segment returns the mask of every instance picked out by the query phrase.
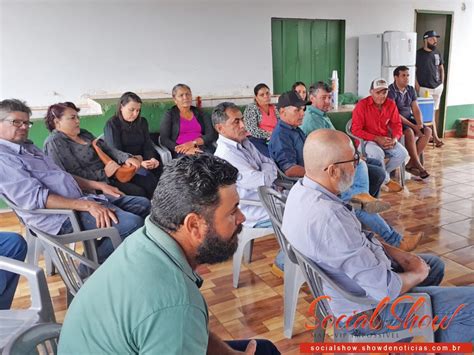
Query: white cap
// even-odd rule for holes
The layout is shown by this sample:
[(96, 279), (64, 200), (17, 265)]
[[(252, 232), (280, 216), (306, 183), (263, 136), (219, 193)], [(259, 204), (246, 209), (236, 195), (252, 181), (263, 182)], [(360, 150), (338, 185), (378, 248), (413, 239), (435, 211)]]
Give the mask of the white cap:
[(370, 90), (387, 89), (388, 89), (388, 85), (387, 81), (383, 78), (379, 78), (374, 80), (373, 80), (371, 84)]

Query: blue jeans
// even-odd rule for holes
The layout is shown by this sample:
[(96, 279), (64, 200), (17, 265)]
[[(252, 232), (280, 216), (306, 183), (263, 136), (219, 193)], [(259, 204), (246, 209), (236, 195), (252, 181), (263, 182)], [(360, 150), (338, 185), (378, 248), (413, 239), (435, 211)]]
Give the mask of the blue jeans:
[[(107, 195), (109, 202), (100, 202), (105, 206), (114, 210), (114, 212), (119, 222), (117, 224), (112, 222), (112, 226), (117, 229), (122, 240), (139, 228), (144, 225), (144, 218), (149, 214), (150, 208), (150, 201), (144, 197), (130, 196), (124, 196), (116, 198)], [(114, 250), (110, 239), (105, 238), (97, 242), (98, 246), (97, 250), (99, 261), (101, 264)], [(83, 230), (91, 230), (97, 228), (95, 218), (88, 212), (79, 212), (78, 214)], [(58, 234), (65, 234), (73, 232), (71, 222), (67, 219), (63, 224)]]
[(369, 189), (369, 182), (367, 165), (364, 161), (360, 161), (355, 170), (354, 178), (353, 183), (349, 189), (345, 191), (341, 194), (341, 199), (345, 201), (349, 201), (352, 196), (363, 193), (368, 193)]
[[(426, 280), (409, 292), (416, 293), (427, 293), (431, 298), (433, 317), (438, 316), (438, 322), (445, 316), (449, 319), (459, 305), (464, 303), (466, 305), (453, 319), (447, 329), (438, 329), (435, 333), (435, 342), (474, 342), (474, 288), (469, 286), (461, 287), (444, 287), (438, 286), (441, 281), (444, 274), (444, 264), (437, 256), (424, 254), (418, 255), (423, 258), (430, 266), (430, 272)], [(401, 321), (394, 318), (389, 309), (385, 308), (380, 314), (381, 319), (387, 324), (399, 325)], [(391, 331), (385, 327), (379, 330), (373, 330), (362, 328), (353, 331), (354, 334), (364, 335), (382, 333)], [(396, 308), (396, 312), (399, 318), (404, 319), (412, 304), (399, 304)]]
[[(20, 261), (24, 261), (27, 253), (27, 243), (20, 234), (8, 232), (0, 232), (0, 255)], [(19, 276), (20, 275), (2, 270), (0, 270), (0, 310), (5, 310), (10, 308), (18, 282)]]
[(358, 219), (364, 226), (369, 228), (373, 232), (379, 234), (383, 238), (385, 242), (396, 247), (399, 246), (402, 239), (402, 235), (401, 235), (394, 229), (377, 213), (373, 214), (368, 213), (365, 211), (356, 209), (355, 213)]
[(381, 162), (375, 159), (370, 158), (366, 158), (367, 168), (368, 168), (369, 184), (369, 193), (374, 197), (378, 197), (381, 187), (384, 182), (386, 176), (385, 171), (383, 167)]

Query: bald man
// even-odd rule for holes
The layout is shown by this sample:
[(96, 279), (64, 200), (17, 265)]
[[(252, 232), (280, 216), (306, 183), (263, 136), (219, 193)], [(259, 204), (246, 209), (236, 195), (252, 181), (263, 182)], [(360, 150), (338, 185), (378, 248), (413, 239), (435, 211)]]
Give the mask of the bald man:
[[(344, 288), (364, 293), (375, 301), (372, 305), (357, 304), (346, 299), (327, 284), (323, 284), (326, 295), (331, 297), (329, 304), (336, 317), (364, 312), (369, 312), (369, 316), (379, 301), (388, 296), (391, 300), (408, 291), (428, 293), (431, 297), (433, 315), (441, 317), (452, 314), (459, 304), (464, 303), (468, 304), (464, 310), (456, 316), (446, 330), (438, 330), (435, 334), (436, 341), (470, 341), (474, 339), (473, 333), (474, 289), (470, 287), (438, 287), (444, 275), (444, 264), (437, 256), (412, 254), (378, 241), (372, 234), (365, 233), (350, 206), (347, 205), (337, 196), (351, 185), (358, 160), (355, 150), (348, 136), (338, 131), (323, 129), (314, 132), (308, 136), (303, 149), (303, 157), (306, 169), (305, 177), (297, 182), (290, 191), (287, 201), (282, 224), (282, 231), (292, 246), (316, 263)], [(357, 328), (360, 334), (373, 334), (390, 331), (385, 325), (380, 329)], [(382, 321), (397, 323), (389, 309), (385, 309), (379, 314)], [(412, 304), (400, 304), (396, 314), (403, 320)]]

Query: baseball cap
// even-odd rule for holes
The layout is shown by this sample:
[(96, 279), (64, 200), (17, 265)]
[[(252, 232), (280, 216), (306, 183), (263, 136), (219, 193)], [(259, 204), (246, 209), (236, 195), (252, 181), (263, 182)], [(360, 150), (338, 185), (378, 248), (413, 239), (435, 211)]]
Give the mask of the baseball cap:
[(387, 89), (388, 89), (388, 84), (386, 80), (382, 78), (378, 78), (378, 79), (373, 80), (370, 87), (370, 90)]
[(441, 36), (439, 35), (438, 35), (436, 31), (432, 30), (428, 30), (430, 31), (425, 32), (423, 36), (423, 39), (427, 39), (432, 37), (436, 37), (438, 38)]
[(310, 103), (306, 101), (302, 100), (300, 96), (294, 91), (289, 91), (280, 95), (280, 96), (278, 100), (277, 107), (278, 109), (289, 106), (293, 106), (298, 107), (305, 106)]

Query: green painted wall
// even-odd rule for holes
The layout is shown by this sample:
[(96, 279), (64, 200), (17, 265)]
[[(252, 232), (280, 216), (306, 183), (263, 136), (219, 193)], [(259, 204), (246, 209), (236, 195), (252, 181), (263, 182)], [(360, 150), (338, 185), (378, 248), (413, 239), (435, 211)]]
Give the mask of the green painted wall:
[(458, 118), (474, 118), (474, 104), (468, 104), (466, 105), (461, 105), (449, 106), (447, 107), (446, 118), (445, 130), (454, 130), (458, 128)]

